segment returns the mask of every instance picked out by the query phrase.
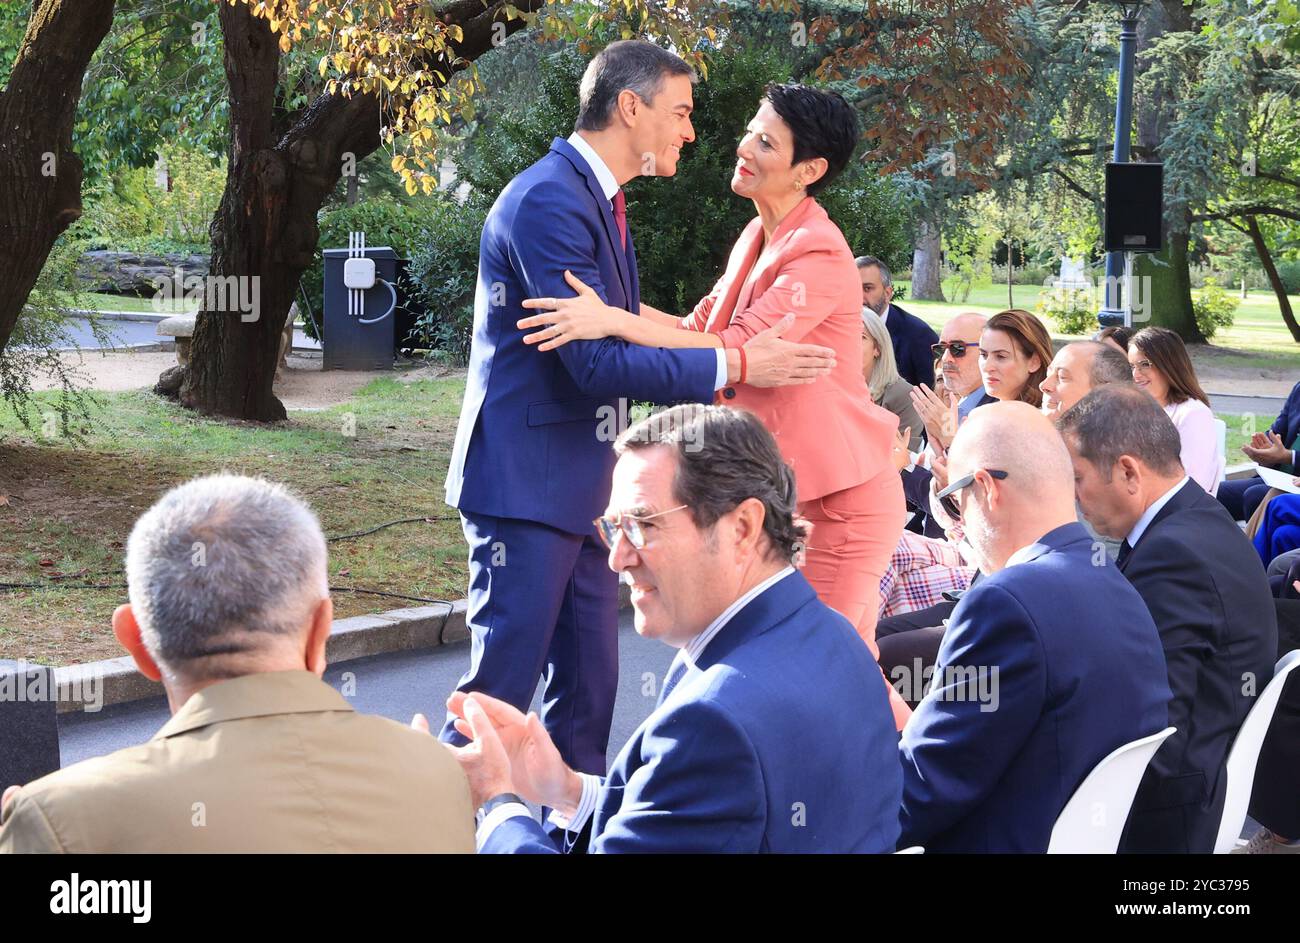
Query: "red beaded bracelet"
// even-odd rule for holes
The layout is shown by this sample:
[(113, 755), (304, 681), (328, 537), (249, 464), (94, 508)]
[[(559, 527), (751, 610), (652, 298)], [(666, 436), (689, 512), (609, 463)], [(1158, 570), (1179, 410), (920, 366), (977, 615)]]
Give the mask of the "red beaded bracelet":
[(743, 346), (738, 348), (739, 358), (739, 372), (738, 383), (742, 384), (746, 382), (747, 370), (747, 366), (746, 355)]

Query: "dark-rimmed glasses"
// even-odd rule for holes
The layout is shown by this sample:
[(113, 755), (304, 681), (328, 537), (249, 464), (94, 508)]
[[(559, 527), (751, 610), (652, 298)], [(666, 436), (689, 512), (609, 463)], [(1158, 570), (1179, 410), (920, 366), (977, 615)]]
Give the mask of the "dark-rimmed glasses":
[[(952, 483), (937, 493), (936, 497), (945, 511), (953, 521), (959, 521), (961, 517), (961, 509), (955, 494), (968, 487), (974, 482), (976, 475), (980, 470), (976, 470)], [(1001, 481), (1009, 476), (1006, 471), (991, 469), (981, 469), (994, 478)]]
[(640, 525), (645, 522), (688, 507), (688, 505), (683, 505), (643, 516), (625, 515), (603, 516), (592, 521), (606, 549), (612, 550), (620, 530), (625, 534), (633, 548), (639, 551), (644, 548), (646, 540), (644, 531)]

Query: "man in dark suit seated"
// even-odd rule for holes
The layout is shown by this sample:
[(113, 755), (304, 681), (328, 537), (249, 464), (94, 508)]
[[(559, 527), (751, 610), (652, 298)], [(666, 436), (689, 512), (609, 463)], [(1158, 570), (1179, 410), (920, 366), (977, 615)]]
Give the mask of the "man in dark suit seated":
[(1263, 567), (1246, 537), (1219, 504), (1186, 475), (1180, 460), (1180, 434), (1158, 403), (1140, 389), (1116, 384), (1092, 392), (1062, 416), (1058, 424), (1073, 460), (1078, 499), (1086, 517), (1101, 534), (1123, 539), (1117, 566), (1145, 601), (1160, 632), (1172, 695), (1168, 723), (1178, 728), (1152, 759), (1136, 796), (1121, 847), (1122, 852), (1212, 853), (1216, 838), (1226, 789), (1225, 763), (1231, 743), (1258, 695), (1271, 679), (1278, 639), (1275, 609)]
[(455, 693), (449, 703), (460, 731), (474, 741), (457, 752), (483, 816), (477, 839), (485, 852), (554, 852), (558, 850), (519, 798), (553, 809), (552, 822), (567, 831), (564, 844), (605, 852), (890, 852), (896, 846), (901, 785), (894, 722), (877, 664), (849, 621), (820, 602), (806, 580), (790, 565), (807, 533), (793, 518), (796, 484), (771, 435), (753, 414), (724, 407), (685, 405), (646, 418), (619, 438), (609, 508), (597, 527), (610, 549), (609, 566), (630, 578), (637, 632), (678, 649), (654, 710), (620, 751), (607, 778), (578, 773), (566, 765), (539, 720), (487, 695)]
[(926, 322), (892, 303), (894, 292), (891, 272), (883, 262), (873, 256), (865, 255), (855, 259), (863, 287), (863, 303), (884, 320), (892, 341), (898, 370), (901, 376), (914, 386), (924, 383), (933, 389), (935, 383), (934, 358), (931, 346), (939, 342), (939, 336)]
[(960, 598), (941, 646), (931, 686), (903, 732), (900, 747), (904, 773), (901, 844), (921, 844), (931, 851), (982, 852), (1045, 852), (1057, 817), (1084, 777), (1114, 748), (1164, 729), (1169, 696), (1158, 633), (1142, 600), (1103, 553), (1099, 558), (1077, 516), (1070, 456), (1050, 421), (1026, 402), (1002, 402), (975, 411), (958, 432), (949, 455), (950, 484), (938, 494), (949, 512), (960, 520), (983, 578)]
[[(1296, 449), (1297, 439), (1300, 435), (1300, 383), (1296, 383), (1290, 392), (1280, 412), (1268, 430), (1254, 435), (1250, 443), (1242, 446), (1242, 450), (1250, 460), (1292, 474), (1297, 474)], [(1241, 521), (1249, 520), (1270, 489), (1256, 474), (1246, 478), (1226, 480), (1220, 484), (1216, 497), (1235, 519)]]

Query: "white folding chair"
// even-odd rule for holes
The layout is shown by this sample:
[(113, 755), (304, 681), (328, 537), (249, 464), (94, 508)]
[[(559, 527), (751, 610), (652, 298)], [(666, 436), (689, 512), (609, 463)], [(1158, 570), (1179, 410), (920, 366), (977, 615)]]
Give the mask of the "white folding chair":
[(1236, 844), (1245, 822), (1253, 786), (1258, 757), (1288, 675), (1300, 665), (1300, 648), (1289, 652), (1277, 662), (1274, 675), (1248, 713), (1230, 748), (1226, 765), (1227, 782), (1222, 816), (1214, 850), (1216, 854), (1230, 853)]
[(1218, 469), (1215, 484), (1215, 490), (1225, 480), (1227, 467), (1226, 454), (1226, 438), (1227, 426), (1225, 421), (1216, 418), (1214, 421), (1217, 439)]
[(1137, 789), (1152, 757), (1164, 741), (1176, 731), (1176, 727), (1168, 727), (1160, 732), (1121, 746), (1103, 759), (1082, 782), (1059, 815), (1053, 828), (1047, 850), (1049, 854), (1112, 854), (1116, 852)]

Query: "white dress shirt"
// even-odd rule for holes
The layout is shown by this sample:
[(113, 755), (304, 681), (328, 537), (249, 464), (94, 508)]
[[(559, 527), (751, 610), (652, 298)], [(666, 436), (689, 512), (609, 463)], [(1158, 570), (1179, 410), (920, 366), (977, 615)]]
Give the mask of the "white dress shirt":
[[(574, 132), (567, 140), (579, 153), (593, 171), (605, 197), (612, 204), (612, 199), (619, 189), (619, 185), (613, 174), (603, 160), (579, 132)], [(716, 349), (717, 363), (714, 390), (720, 389), (727, 385), (727, 366), (725, 349), (720, 347)]]
[[(756, 585), (736, 600), (702, 632), (690, 640), (678, 651), (665, 676), (665, 683), (681, 670), (687, 673), (695, 669), (697, 661), (713, 638), (752, 600), (795, 571), (793, 566), (788, 566)], [(586, 773), (579, 773), (582, 783), (581, 796), (572, 818), (563, 816), (556, 810), (551, 813), (548, 821), (572, 833), (580, 832), (594, 811), (597, 797), (601, 787), (602, 777)], [(505, 803), (493, 809), (478, 827), (476, 834), (476, 845), (480, 850), (491, 833), (503, 820), (520, 815), (531, 816), (529, 810), (520, 803)]]

